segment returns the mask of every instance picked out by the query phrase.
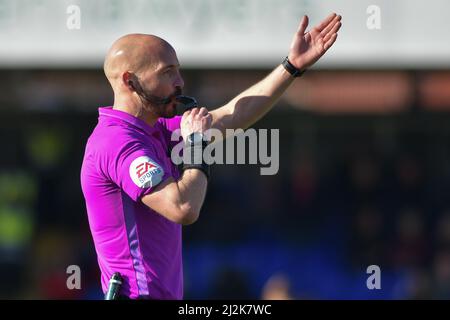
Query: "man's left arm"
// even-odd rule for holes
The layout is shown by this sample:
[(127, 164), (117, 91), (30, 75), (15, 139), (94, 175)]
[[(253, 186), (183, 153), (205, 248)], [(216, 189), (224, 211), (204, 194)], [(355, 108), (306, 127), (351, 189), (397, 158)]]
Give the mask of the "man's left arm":
[[(295, 79), (282, 65), (278, 65), (270, 74), (260, 81), (241, 93), (225, 105), (209, 112), (212, 116), (212, 128), (219, 129), (224, 135), (226, 129), (247, 128), (252, 125), (262, 117), (269, 111), (284, 92)], [(299, 27), (292, 40), (288, 57), (290, 64), (297, 69), (303, 71), (316, 62), (333, 44), (336, 40), (338, 31), (341, 25), (341, 16), (334, 13), (330, 15), (318, 25), (305, 33), (308, 22), (308, 17), (304, 16), (301, 21)]]

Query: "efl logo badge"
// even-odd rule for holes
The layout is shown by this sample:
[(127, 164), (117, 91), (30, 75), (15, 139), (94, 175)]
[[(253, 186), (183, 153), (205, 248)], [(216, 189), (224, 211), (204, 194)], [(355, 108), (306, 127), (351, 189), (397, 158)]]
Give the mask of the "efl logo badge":
[(164, 174), (163, 170), (157, 163), (152, 160), (147, 156), (142, 156), (135, 159), (131, 164), (129, 170), (130, 176), (136, 185), (141, 188), (146, 188), (150, 187), (155, 186), (160, 183)]

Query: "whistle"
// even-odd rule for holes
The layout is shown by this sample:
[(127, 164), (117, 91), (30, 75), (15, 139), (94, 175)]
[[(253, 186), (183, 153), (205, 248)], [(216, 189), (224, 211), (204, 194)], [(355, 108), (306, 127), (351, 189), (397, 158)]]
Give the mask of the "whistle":
[(190, 109), (198, 107), (198, 104), (195, 98), (188, 96), (184, 95), (180, 95), (175, 98), (178, 103), (179, 103), (176, 107), (177, 115), (181, 115), (186, 111)]

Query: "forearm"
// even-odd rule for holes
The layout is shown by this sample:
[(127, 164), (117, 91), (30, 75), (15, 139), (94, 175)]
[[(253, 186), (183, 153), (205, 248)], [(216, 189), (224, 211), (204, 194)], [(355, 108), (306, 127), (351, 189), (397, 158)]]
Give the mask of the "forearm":
[(204, 173), (197, 169), (185, 169), (181, 177), (177, 182), (180, 198), (181, 206), (184, 206), (184, 209), (190, 212), (194, 215), (198, 215), (203, 204), (205, 198), (207, 187), (207, 179)]
[(156, 187), (154, 191), (146, 195), (142, 198), (142, 202), (147, 206), (160, 214), (169, 220), (179, 224), (188, 225), (193, 223), (198, 219), (201, 207), (205, 198), (207, 183), (207, 179), (204, 173), (196, 169), (185, 169), (180, 179), (174, 181), (172, 177), (164, 181)]
[(223, 107), (211, 112), (216, 118), (222, 121), (215, 126), (223, 131), (228, 128), (233, 129), (240, 128), (244, 129), (254, 124), (270, 110), (293, 81), (294, 79), (284, 68), (281, 64), (270, 73), (270, 74), (260, 81), (237, 96)]

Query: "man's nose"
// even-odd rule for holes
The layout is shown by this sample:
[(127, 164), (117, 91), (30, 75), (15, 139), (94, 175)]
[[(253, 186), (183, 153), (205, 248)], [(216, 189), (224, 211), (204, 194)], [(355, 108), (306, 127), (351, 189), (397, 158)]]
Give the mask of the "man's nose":
[(182, 90), (184, 86), (184, 81), (180, 74), (179, 73), (174, 83), (175, 88), (176, 87), (180, 87)]

